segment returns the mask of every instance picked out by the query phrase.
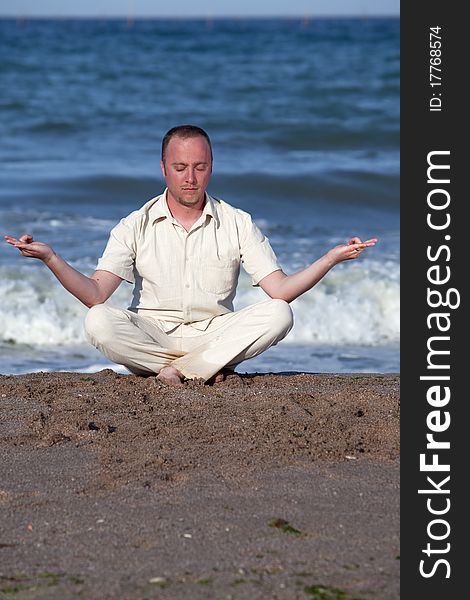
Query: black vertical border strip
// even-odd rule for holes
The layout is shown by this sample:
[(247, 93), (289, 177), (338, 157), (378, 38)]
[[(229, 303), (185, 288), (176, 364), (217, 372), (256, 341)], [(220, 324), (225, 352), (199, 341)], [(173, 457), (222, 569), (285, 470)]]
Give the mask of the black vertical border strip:
[[(467, 151), (464, 147), (470, 121), (464, 109), (469, 37), (461, 7), (456, 3), (431, 0), (421, 4), (410, 2), (401, 4), (401, 319), (401, 385), (402, 393), (401, 440), (401, 598), (405, 600), (455, 598), (467, 596), (466, 535), (470, 500), (465, 493), (466, 481), (470, 480), (468, 463), (470, 438), (468, 428), (468, 395), (464, 374), (469, 371), (466, 329), (470, 329), (466, 311), (468, 292), (470, 241), (465, 215), (467, 195), (465, 188)], [(450, 472), (421, 472), (419, 454), (427, 452), (428, 464), (435, 450), (426, 450), (426, 434), (430, 433), (426, 419), (435, 408), (427, 402), (427, 391), (433, 385), (448, 386), (451, 394), (449, 403), (440, 409), (442, 418), (447, 410), (451, 419), (449, 429), (434, 435), (435, 439), (450, 442), (450, 449), (438, 450), (439, 463), (450, 464)], [(430, 27), (440, 27), (442, 86), (430, 87)], [(436, 185), (427, 181), (428, 152), (450, 151), (434, 161), (450, 165), (449, 184)], [(434, 348), (451, 351), (434, 362), (451, 365), (449, 370), (428, 370), (429, 337), (450, 336), (450, 341), (435, 342)], [(460, 297), (460, 305), (455, 308), (444, 307), (430, 308), (427, 297), (428, 288), (440, 291), (443, 296), (452, 288), (451, 304)], [(446, 189), (450, 196), (450, 205), (438, 212), (428, 206), (428, 194), (434, 188)], [(439, 332), (434, 319), (430, 329), (426, 319), (433, 312), (447, 313), (450, 324), (448, 332)], [(441, 277), (450, 272), (450, 280), (445, 284), (433, 285), (428, 280), (428, 268), (439, 264)], [(449, 494), (418, 494), (418, 489), (434, 489), (427, 479), (429, 475), (438, 486), (450, 474), (450, 480), (440, 488), (449, 490)], [(448, 212), (451, 222), (445, 230), (432, 230), (427, 224), (428, 213), (443, 223)], [(450, 381), (435, 382), (420, 380), (420, 375), (450, 375)], [(430, 523), (435, 519), (445, 519), (450, 527), (448, 537), (434, 541), (429, 535), (444, 536), (448, 530), (444, 524)], [(427, 508), (428, 498), (436, 511), (451, 506), (444, 515), (432, 515)], [(447, 246), (451, 255), (444, 248), (436, 261), (431, 262), (426, 254), (429, 246), (433, 257), (442, 246)], [(431, 98), (441, 98), (441, 111), (430, 111)], [(424, 559), (423, 569), (430, 577), (420, 575), (420, 563)], [(429, 543), (432, 551), (429, 556), (423, 552)], [(446, 195), (437, 193), (433, 198), (444, 200)], [(445, 563), (436, 564), (440, 558), (449, 562)]]

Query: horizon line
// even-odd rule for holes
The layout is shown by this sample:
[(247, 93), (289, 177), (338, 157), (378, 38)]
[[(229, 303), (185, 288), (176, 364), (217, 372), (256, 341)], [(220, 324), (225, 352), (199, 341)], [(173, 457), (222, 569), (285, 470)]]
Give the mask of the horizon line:
[(175, 15), (110, 15), (103, 14), (97, 15), (63, 15), (47, 14), (43, 15), (35, 14), (23, 14), (13, 15), (0, 13), (0, 19), (19, 20), (23, 19), (42, 20), (48, 19), (59, 20), (69, 19), (80, 20), (104, 19), (115, 20), (157, 20), (164, 19), (187, 20), (211, 20), (234, 19), (280, 19), (289, 20), (296, 19), (311, 20), (327, 18), (356, 18), (360, 19), (379, 18), (399, 18), (401, 14), (393, 14), (389, 13), (379, 14), (360, 13), (320, 14), (315, 15), (311, 14), (279, 15), (274, 14), (240, 15), (236, 14), (230, 15), (185, 15), (187, 16)]

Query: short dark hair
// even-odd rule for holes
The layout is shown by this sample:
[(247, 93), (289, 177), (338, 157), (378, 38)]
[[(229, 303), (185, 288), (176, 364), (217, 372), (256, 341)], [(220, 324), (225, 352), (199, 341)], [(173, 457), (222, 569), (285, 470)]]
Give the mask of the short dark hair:
[(206, 139), (209, 146), (211, 157), (211, 161), (213, 160), (212, 147), (209, 136), (205, 130), (195, 125), (185, 124), (187, 125), (180, 125), (172, 128), (163, 136), (161, 156), (163, 162), (164, 161), (167, 147), (170, 141), (174, 137), (179, 137), (184, 139), (201, 136)]

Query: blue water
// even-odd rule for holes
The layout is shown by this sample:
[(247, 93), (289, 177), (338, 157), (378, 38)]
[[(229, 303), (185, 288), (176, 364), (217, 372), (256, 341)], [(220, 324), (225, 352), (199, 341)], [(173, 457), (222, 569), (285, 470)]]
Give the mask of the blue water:
[[(159, 167), (161, 137), (172, 125), (190, 122), (206, 128), (214, 147), (214, 175), (208, 191), (251, 213), (269, 238), (286, 272), (302, 269), (330, 248), (354, 235), (380, 238), (379, 244), (358, 261), (337, 266), (319, 285), (293, 303), (296, 323), (288, 338), (275, 348), (240, 367), (240, 371), (271, 370), (398, 372), (399, 314), (399, 19), (243, 20), (141, 20), (131, 24), (118, 20), (0, 21), (0, 233), (29, 233), (50, 244), (77, 268), (91, 275), (114, 223), (164, 189)], [(41, 263), (19, 257), (14, 249), (0, 244), (0, 372), (15, 373), (38, 370), (95, 370), (110, 364), (85, 343), (81, 324), (87, 309), (65, 292)], [(243, 275), (237, 297), (238, 307), (262, 299), (262, 292), (252, 289)], [(131, 289), (124, 283), (110, 301), (126, 307)]]

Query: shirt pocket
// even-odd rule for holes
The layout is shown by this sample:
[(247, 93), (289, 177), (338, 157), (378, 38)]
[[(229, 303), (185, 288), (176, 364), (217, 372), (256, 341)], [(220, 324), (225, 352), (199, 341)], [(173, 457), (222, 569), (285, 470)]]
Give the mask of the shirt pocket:
[(235, 290), (237, 284), (239, 271), (239, 259), (234, 258), (232, 259), (223, 259), (214, 261), (210, 260), (202, 260), (200, 266), (200, 271), (199, 284), (202, 290), (208, 293), (217, 295), (226, 296), (231, 292)]

